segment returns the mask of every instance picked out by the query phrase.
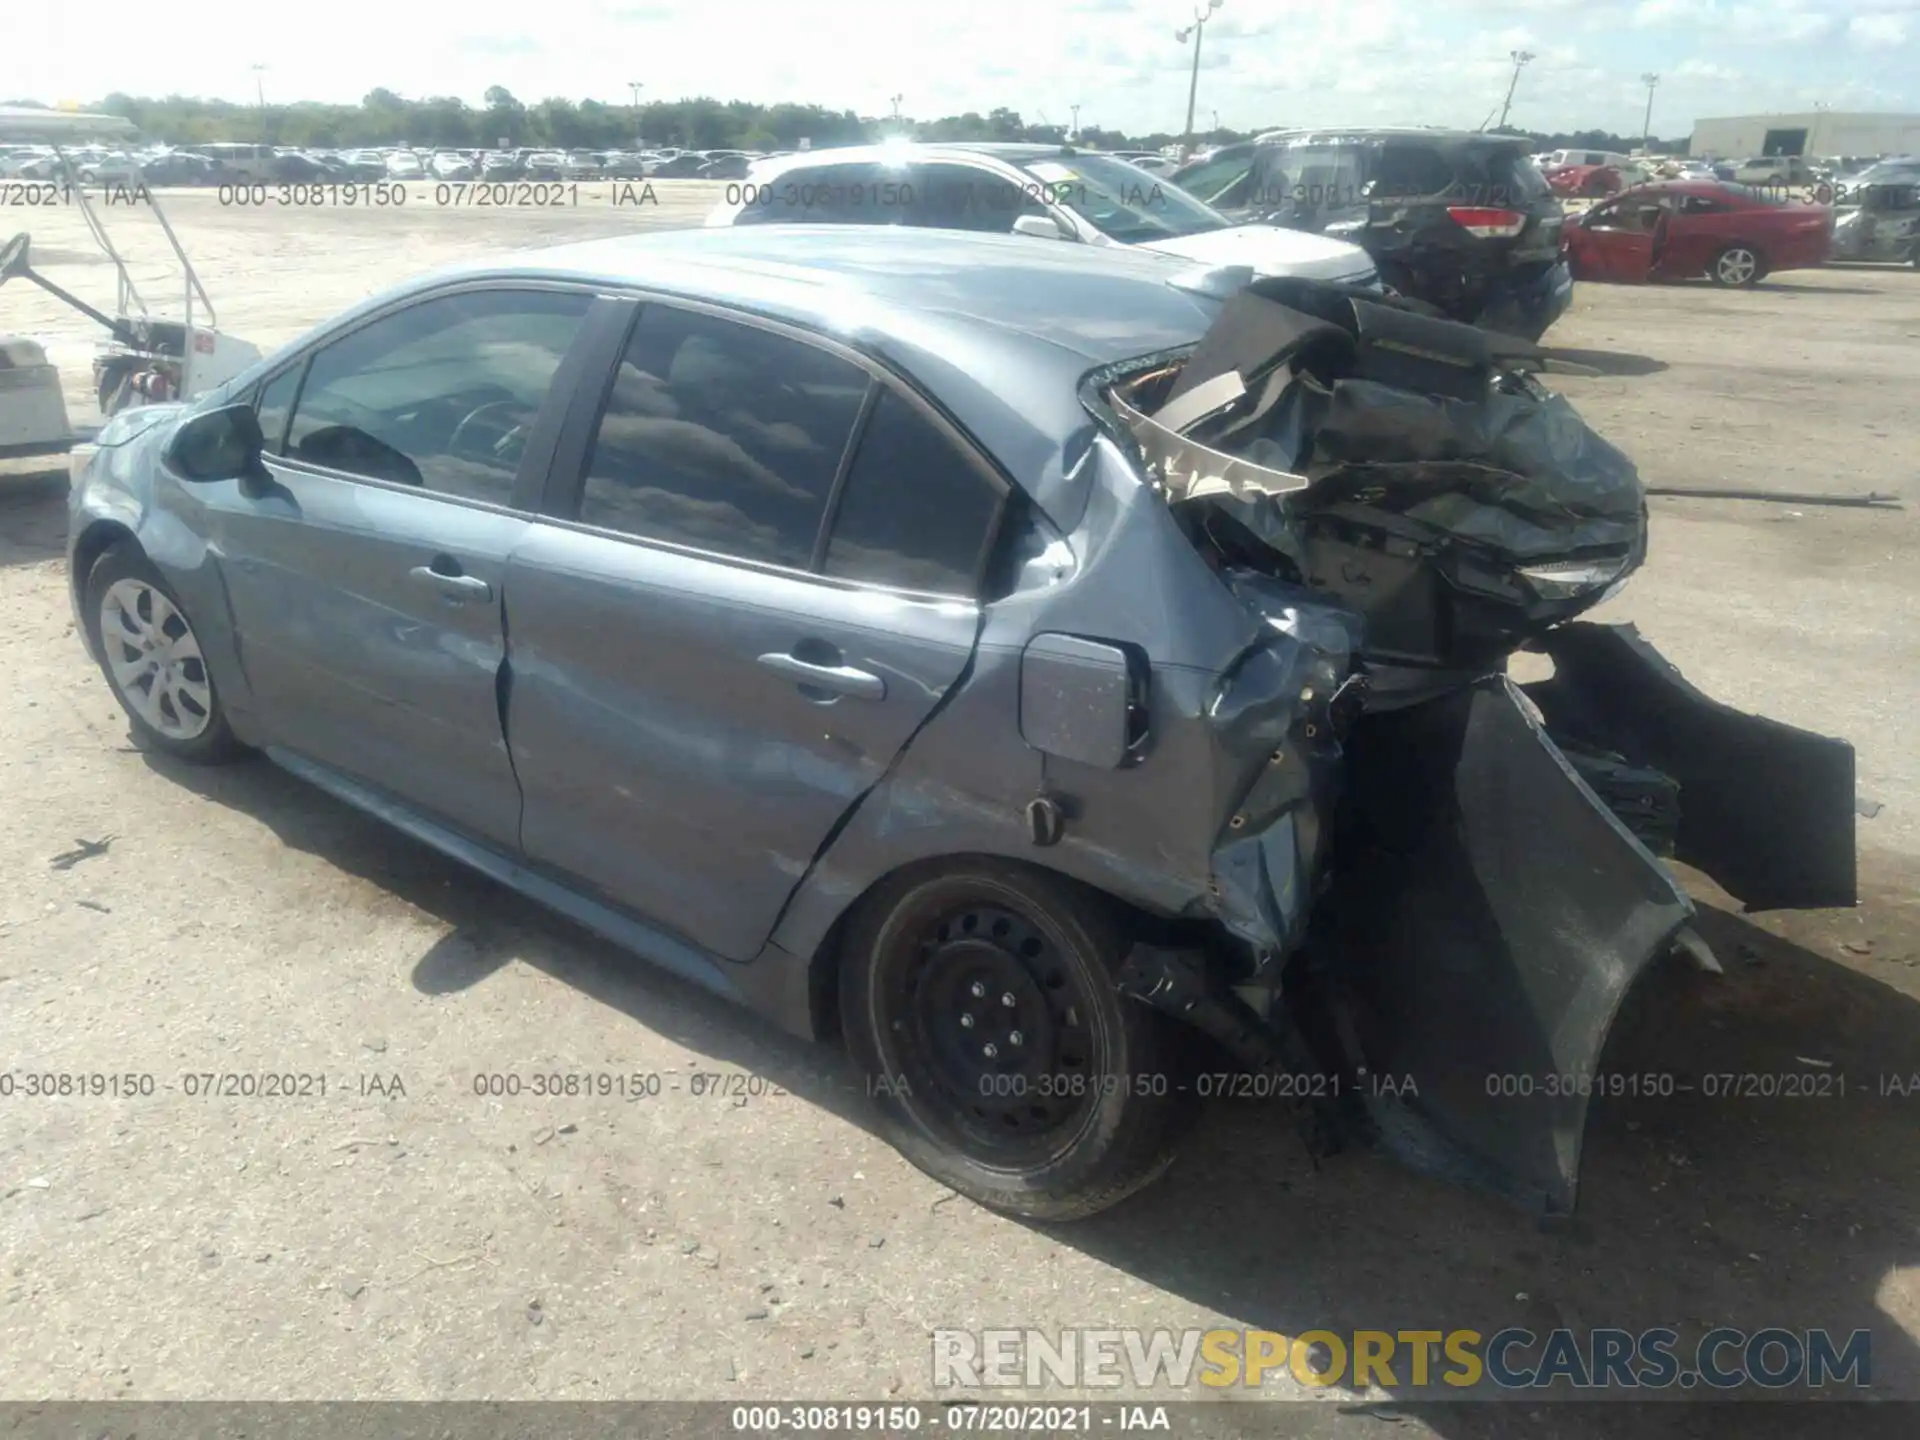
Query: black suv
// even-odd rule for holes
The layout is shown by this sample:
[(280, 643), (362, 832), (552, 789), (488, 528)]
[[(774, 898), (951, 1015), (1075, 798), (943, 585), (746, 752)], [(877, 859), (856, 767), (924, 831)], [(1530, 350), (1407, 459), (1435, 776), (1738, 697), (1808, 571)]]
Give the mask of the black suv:
[(1372, 254), (1385, 282), (1404, 294), (1434, 305), (1450, 318), (1537, 341), (1570, 304), (1573, 280), (1562, 255), (1563, 209), (1528, 153), (1527, 141), (1502, 135), (1434, 129), (1283, 130), (1214, 151), (1174, 172), (1170, 180), (1236, 220), (1267, 222), (1351, 241)]

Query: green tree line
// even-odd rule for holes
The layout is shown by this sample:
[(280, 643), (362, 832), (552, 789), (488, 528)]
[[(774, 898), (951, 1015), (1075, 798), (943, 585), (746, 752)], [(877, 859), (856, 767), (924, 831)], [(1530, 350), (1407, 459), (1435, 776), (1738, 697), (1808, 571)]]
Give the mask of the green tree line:
[[(253, 105), (180, 96), (146, 98), (114, 93), (89, 108), (125, 116), (153, 139), (178, 145), (225, 141), (253, 141), (300, 147), (335, 148), (405, 144), (425, 147), (482, 148), (499, 144), (570, 149), (611, 149), (645, 145), (705, 149), (785, 150), (805, 141), (816, 149), (901, 136), (930, 141), (1065, 141), (1068, 127), (1028, 122), (1014, 109), (1003, 107), (927, 120), (861, 117), (850, 111), (800, 104), (767, 105), (702, 97), (628, 105), (553, 97), (526, 104), (502, 86), (493, 86), (477, 107), (456, 96), (409, 99), (388, 88), (374, 89), (357, 105), (304, 103)], [(1180, 140), (1179, 134), (1162, 131), (1140, 134), (1089, 125), (1079, 132), (1079, 142), (1093, 148), (1156, 150)], [(1625, 151), (1638, 147), (1640, 140), (1597, 130), (1558, 134), (1515, 131), (1542, 149), (1569, 147)], [(1248, 131), (1213, 129), (1195, 135), (1197, 144), (1226, 144), (1283, 126), (1279, 122)], [(1685, 146), (1656, 144), (1655, 149), (1682, 150)]]

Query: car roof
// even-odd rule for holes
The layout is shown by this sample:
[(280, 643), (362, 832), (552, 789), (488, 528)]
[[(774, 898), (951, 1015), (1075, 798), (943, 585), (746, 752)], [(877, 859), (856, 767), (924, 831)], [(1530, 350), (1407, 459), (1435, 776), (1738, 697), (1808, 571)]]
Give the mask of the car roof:
[(1316, 139), (1330, 141), (1386, 139), (1419, 139), (1450, 145), (1477, 143), (1525, 148), (1533, 143), (1525, 137), (1444, 127), (1393, 126), (1338, 126), (1284, 129), (1265, 132), (1256, 138), (1261, 143), (1285, 140)]
[(454, 266), (402, 288), (424, 289), (454, 276), (534, 276), (654, 290), (686, 300), (722, 305), (813, 331), (868, 353), (914, 382), (992, 452), (1046, 514), (1065, 529), (1077, 523), (1091, 477), (1070, 478), (1098, 430), (1079, 398), (1080, 381), (1102, 366), (1196, 343), (1218, 314), (1219, 300), (1187, 287), (1205, 280), (1206, 270), (1188, 261), (1122, 247), (1048, 245), (1025, 237), (902, 227), (795, 224), (662, 231), (581, 242)]
[(981, 157), (1017, 165), (1035, 160), (1069, 155), (1106, 153), (1060, 144), (996, 142), (927, 142), (894, 141), (793, 152), (759, 161), (756, 167), (769, 166), (768, 173), (818, 165), (879, 163), (897, 165), (957, 157)]

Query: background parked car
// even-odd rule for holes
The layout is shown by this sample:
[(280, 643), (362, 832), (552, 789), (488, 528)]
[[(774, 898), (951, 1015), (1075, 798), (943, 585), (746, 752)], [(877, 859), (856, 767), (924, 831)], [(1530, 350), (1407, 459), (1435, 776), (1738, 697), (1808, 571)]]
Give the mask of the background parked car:
[(1599, 198), (1614, 194), (1626, 188), (1626, 180), (1619, 169), (1610, 165), (1575, 164), (1562, 166), (1545, 172), (1545, 177), (1555, 194), (1564, 198)]
[(1519, 139), (1474, 132), (1418, 129), (1276, 132), (1233, 146), (1175, 172), (1171, 180), (1229, 215), (1329, 235), (1358, 244), (1372, 256), (1386, 285), (1437, 307), (1448, 317), (1537, 341), (1571, 302), (1572, 279), (1560, 256), (1565, 211)]
[(1736, 165), (1732, 178), (1735, 182), (1745, 184), (1770, 184), (1776, 186), (1798, 186), (1815, 184), (1821, 178), (1812, 163), (1803, 156), (1767, 156), (1749, 158)]
[(706, 219), (709, 227), (787, 223), (889, 225), (1021, 235), (1044, 241), (1135, 247), (1215, 266), (1245, 266), (1259, 273), (1296, 275), (1361, 284), (1378, 283), (1371, 259), (1351, 243), (1258, 225), (1237, 225), (1172, 184), (1113, 156), (1059, 145), (990, 143), (930, 145), (887, 144), (802, 153), (755, 164), (737, 202), (722, 202)]
[(1905, 262), (1920, 269), (1920, 176), (1915, 179), (1863, 185), (1853, 193), (1853, 203), (1836, 216), (1831, 259), (1853, 261)]
[(1629, 282), (1689, 279), (1705, 275), (1722, 286), (1750, 286), (1776, 270), (1819, 266), (1829, 258), (1834, 230), (1834, 212), (1827, 207), (1777, 198), (1777, 192), (1715, 182), (1677, 181), (1635, 187), (1595, 207), (1567, 230), (1569, 261), (1579, 279)]
[(700, 178), (709, 162), (709, 158), (704, 152), (684, 151), (658, 161), (648, 168), (647, 178)]

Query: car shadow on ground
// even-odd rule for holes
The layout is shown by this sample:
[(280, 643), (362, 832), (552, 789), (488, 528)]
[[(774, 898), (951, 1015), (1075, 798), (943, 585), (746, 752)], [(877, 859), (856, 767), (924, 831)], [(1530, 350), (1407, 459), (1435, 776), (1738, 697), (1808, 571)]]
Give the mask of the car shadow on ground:
[(1598, 350), (1549, 347), (1542, 352), (1548, 360), (1588, 368), (1610, 377), (1638, 377), (1660, 373), (1670, 368), (1666, 362), (1635, 353)]
[(35, 563), (63, 556), (66, 542), (68, 482), (64, 456), (57, 457), (52, 470), (41, 460), (0, 461), (0, 567)]
[[(1213, 1102), (1170, 1175), (1126, 1204), (1078, 1225), (1032, 1227), (1069, 1247), (1248, 1327), (1280, 1331), (1574, 1329), (1675, 1327), (1686, 1347), (1714, 1327), (1871, 1332), (1871, 1383), (1877, 1397), (1920, 1398), (1920, 1349), (1886, 1309), (1920, 1263), (1920, 1004), (1910, 994), (1920, 962), (1920, 866), (1871, 854), (1863, 858), (1862, 908), (1785, 917), (1770, 932), (1724, 907), (1702, 905), (1699, 927), (1728, 972), (1716, 977), (1673, 965), (1656, 971), (1630, 997), (1602, 1065), (1610, 1075), (1673, 1078), (1672, 1093), (1597, 1099), (1588, 1126), (1579, 1214), (1548, 1228), (1501, 1202), (1362, 1151), (1311, 1162), (1284, 1113), (1263, 1102)], [(868, 1129), (863, 1090), (836, 1048), (799, 1041), (624, 952), (262, 762), (207, 771), (148, 754), (148, 764), (169, 780), (261, 820), (281, 841), (372, 883), (449, 927), (413, 966), (415, 987), (436, 996), (472, 989), (508, 963), (529, 964), (689, 1049), (753, 1072)], [(1468, 1403), (1435, 1385), (1421, 1391), (1401, 1366), (1384, 1402), (1346, 1395), (1363, 1434), (1410, 1416), (1457, 1440), (1553, 1437), (1810, 1434), (1811, 1411), (1796, 1405), (1565, 1403)], [(1911, 1406), (1819, 1411), (1852, 1434), (1900, 1433)], [(1782, 1095), (1783, 1077), (1826, 1076), (1818, 1094)], [(1863, 958), (1859, 969), (1834, 959), (1842, 945)], [(1661, 1399), (1705, 1397), (1704, 1390), (1669, 1390)]]
[(1749, 288), (1765, 293), (1780, 293), (1869, 296), (1887, 293), (1882, 287), (1846, 286), (1808, 284), (1764, 278)]

